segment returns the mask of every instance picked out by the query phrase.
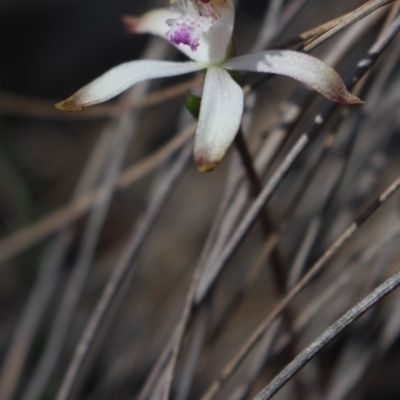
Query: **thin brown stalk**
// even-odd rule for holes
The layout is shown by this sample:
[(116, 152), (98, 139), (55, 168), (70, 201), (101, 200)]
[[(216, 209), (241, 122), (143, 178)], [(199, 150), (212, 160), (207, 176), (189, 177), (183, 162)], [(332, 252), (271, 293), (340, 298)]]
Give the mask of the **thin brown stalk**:
[(398, 0), (370, 0), (355, 10), (345, 15), (331, 21), (321, 26), (300, 35), (301, 39), (307, 40), (303, 48), (304, 52), (308, 52), (315, 48), (334, 35), (358, 21), (376, 10)]
[(84, 362), (89, 352), (100, 329), (102, 323), (107, 316), (109, 310), (119, 293), (119, 290), (131, 280), (135, 271), (133, 260), (150, 231), (166, 200), (172, 189), (184, 171), (191, 155), (191, 143), (182, 150), (179, 158), (170, 169), (166, 172), (163, 184), (159, 187), (150, 203), (147, 211), (138, 225), (133, 231), (131, 238), (121, 256), (85, 328), (63, 380), (57, 395), (57, 400), (65, 400), (71, 397)]
[[(3, 364), (0, 379), (0, 391), (4, 400), (12, 398), (26, 362), (28, 354), (42, 317), (58, 281), (60, 271), (60, 266), (67, 250), (73, 238), (74, 234), (70, 227), (66, 227), (63, 231), (58, 232), (47, 248), (38, 278), (32, 290), (24, 310), (20, 319)], [(74, 191), (73, 198), (77, 198), (92, 188), (98, 180), (113, 137), (106, 131), (99, 139), (86, 166), (85, 170)]]
[(310, 269), (307, 273), (297, 284), (279, 303), (273, 310), (266, 319), (260, 323), (249, 338), (230, 362), (226, 364), (217, 380), (213, 383), (202, 397), (201, 400), (209, 400), (213, 399), (223, 383), (228, 379), (237, 368), (240, 363), (266, 331), (271, 324), (283, 311), (287, 306), (310, 282), (327, 264), (364, 223), (368, 219), (400, 188), (400, 176), (374, 201), (364, 210), (354, 223), (349, 226), (346, 230)]
[[(1, 240), (0, 241), (0, 264), (5, 262), (16, 255), (42, 240), (56, 230), (76, 220), (87, 212), (104, 197), (104, 190), (101, 188), (89, 192), (75, 200), (71, 204), (60, 208), (29, 226), (22, 229)], [(127, 188), (141, 178), (155, 169), (164, 162), (172, 154), (193, 136), (196, 124), (191, 124), (183, 130), (160, 149), (128, 168), (124, 170), (118, 180), (117, 189), (121, 190)]]
[(340, 318), (295, 358), (288, 366), (283, 369), (281, 373), (274, 378), (272, 382), (255, 397), (255, 400), (268, 400), (295, 374), (302, 368), (320, 351), (331, 341), (343, 331), (347, 327), (385, 297), (396, 289), (400, 284), (400, 271), (386, 281)]

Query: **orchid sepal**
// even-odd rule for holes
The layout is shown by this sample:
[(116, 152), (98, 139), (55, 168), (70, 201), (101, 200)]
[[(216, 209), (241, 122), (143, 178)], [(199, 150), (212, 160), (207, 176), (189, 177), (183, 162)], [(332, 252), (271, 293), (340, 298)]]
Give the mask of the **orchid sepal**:
[(256, 72), (269, 73), (283, 75), (290, 77), (308, 85), (320, 93), (325, 97), (333, 101), (345, 104), (352, 104), (363, 103), (359, 98), (349, 93), (343, 81), (334, 69), (316, 58), (307, 54), (289, 50), (272, 50), (268, 51), (231, 58), (224, 62), (221, 66), (230, 70), (242, 70)]
[(65, 111), (80, 111), (92, 105), (111, 99), (135, 84), (145, 80), (180, 75), (195, 72), (203, 69), (207, 66), (201, 63), (189, 61), (190, 62), (175, 62), (152, 60), (140, 60), (126, 63), (113, 68), (81, 89), (65, 100), (60, 102), (55, 105), (58, 109)]
[(244, 96), (242, 88), (234, 81), (227, 71), (219, 67), (211, 67), (207, 70), (201, 105), (198, 125), (195, 137), (194, 156), (199, 171), (204, 172), (212, 170), (221, 161), (234, 139), (240, 126), (243, 111), (244, 101)]

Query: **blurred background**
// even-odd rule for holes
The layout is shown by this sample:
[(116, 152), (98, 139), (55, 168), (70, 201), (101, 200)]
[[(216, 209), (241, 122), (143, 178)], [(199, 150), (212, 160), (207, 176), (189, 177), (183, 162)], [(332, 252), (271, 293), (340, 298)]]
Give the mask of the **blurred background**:
[[(248, 183), (238, 153), (233, 149), (215, 172), (198, 174), (191, 156), (194, 119), (183, 107), (186, 90), (201, 93), (202, 76), (184, 76), (146, 83), (107, 103), (78, 114), (61, 113), (52, 106), (107, 70), (125, 61), (144, 58), (184, 60), (167, 42), (144, 35), (131, 35), (123, 25), (122, 15), (138, 15), (152, 8), (166, 6), (168, 1), (98, 0), (17, 0), (0, 2), (0, 286), (0, 399), (60, 399), (77, 346), (112, 278), (120, 279), (105, 316), (99, 323), (83, 363), (78, 369), (68, 399), (251, 399), (304, 348), (338, 318), (399, 269), (398, 237), (400, 233), (399, 196), (395, 194), (358, 230), (275, 321), (266, 328), (235, 370), (224, 375), (226, 367), (273, 309), (356, 218), (397, 178), (399, 154), (399, 37), (395, 37), (355, 89), (365, 104), (334, 109), (314, 140), (292, 166), (265, 208), (267, 224), (261, 220), (249, 231), (203, 299), (199, 299), (199, 288), (212, 270), (253, 202), (254, 190)], [(276, 399), (399, 399), (400, 295), (396, 291), (340, 335), (276, 395)], [(253, 85), (247, 98), (242, 128), (262, 184), (266, 184), (316, 115), (326, 108), (329, 102), (289, 78), (275, 77), (261, 80), (257, 74), (243, 74), (243, 85)], [(239, 54), (282, 47), (299, 49), (305, 40), (291, 41), (304, 32), (356, 9), (367, 1), (357, 0), (249, 0), (237, 1), (235, 35)], [(345, 79), (399, 15), (399, 1), (393, 1), (328, 38), (310, 52), (335, 67)]]

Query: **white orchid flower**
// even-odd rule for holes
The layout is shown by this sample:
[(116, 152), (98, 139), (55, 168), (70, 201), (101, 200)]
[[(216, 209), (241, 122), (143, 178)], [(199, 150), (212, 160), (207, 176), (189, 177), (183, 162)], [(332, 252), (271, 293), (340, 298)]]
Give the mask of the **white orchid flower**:
[(137, 33), (150, 33), (163, 37), (169, 41), (192, 60), (187, 62), (174, 62), (151, 60), (141, 60), (124, 63), (112, 69), (82, 88), (72, 96), (56, 105), (60, 110), (77, 111), (98, 103), (111, 99), (135, 84), (144, 80), (186, 74), (201, 70), (206, 70), (206, 75), (195, 140), (194, 155), (199, 171), (207, 171), (213, 169), (221, 160), (234, 139), (240, 125), (243, 111), (244, 96), (242, 89), (230, 75), (229, 70), (242, 70), (285, 75), (307, 84), (329, 99), (346, 104), (359, 103), (359, 99), (349, 93), (339, 75), (330, 67), (314, 57), (299, 52), (284, 50), (274, 50), (230, 58), (235, 9), (232, 0), (171, 0), (171, 9), (156, 9), (138, 17), (126, 17), (125, 22), (131, 31)]

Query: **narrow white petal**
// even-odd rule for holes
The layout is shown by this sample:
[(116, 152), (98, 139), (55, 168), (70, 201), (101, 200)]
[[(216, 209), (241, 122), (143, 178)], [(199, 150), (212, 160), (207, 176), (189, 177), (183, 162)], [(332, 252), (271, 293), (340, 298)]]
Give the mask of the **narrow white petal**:
[(244, 98), (242, 89), (231, 77), (227, 71), (217, 67), (212, 67), (207, 70), (200, 112), (198, 125), (196, 133), (194, 155), (199, 170), (203, 172), (213, 169), (221, 160), (234, 139), (239, 128), (243, 111)]
[(358, 98), (350, 94), (347, 90), (342, 80), (335, 70), (320, 60), (307, 54), (288, 50), (273, 50), (237, 57), (226, 61), (222, 66), (228, 69), (252, 71), (285, 75), (293, 78), (308, 85), (329, 99), (335, 101), (348, 104), (361, 102)]
[(112, 69), (82, 88), (69, 98), (57, 104), (57, 108), (68, 111), (79, 111), (89, 106), (103, 102), (116, 96), (130, 87), (139, 82), (149, 79), (159, 78), (190, 73), (203, 69), (205, 65), (195, 62), (174, 62), (150, 60), (140, 60), (122, 64)]
[[(130, 16), (124, 16), (123, 21), (128, 30), (133, 33), (139, 34), (143, 34), (147, 33), (159, 36), (164, 39), (170, 41), (167, 36), (167, 34), (171, 29), (167, 22), (168, 21), (180, 18), (182, 16), (178, 12), (167, 9), (155, 9), (138, 17)], [(187, 56), (193, 60), (198, 61), (193, 55), (193, 53), (190, 47), (180, 44), (171, 43)]]

